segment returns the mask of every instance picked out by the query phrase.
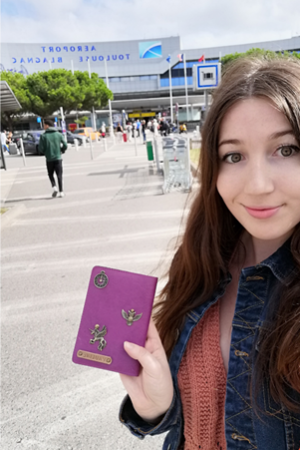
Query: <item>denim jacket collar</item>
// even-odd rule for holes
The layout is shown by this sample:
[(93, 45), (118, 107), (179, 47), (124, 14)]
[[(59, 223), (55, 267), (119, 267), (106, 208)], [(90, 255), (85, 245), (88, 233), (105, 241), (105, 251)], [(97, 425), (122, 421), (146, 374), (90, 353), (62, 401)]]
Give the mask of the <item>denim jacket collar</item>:
[(290, 275), (291, 275), (295, 268), (295, 263), (290, 249), (291, 239), (290, 237), (278, 250), (266, 259), (257, 265), (256, 267), (267, 267), (271, 270), (273, 274), (280, 282), (284, 284), (288, 284), (288, 279)]

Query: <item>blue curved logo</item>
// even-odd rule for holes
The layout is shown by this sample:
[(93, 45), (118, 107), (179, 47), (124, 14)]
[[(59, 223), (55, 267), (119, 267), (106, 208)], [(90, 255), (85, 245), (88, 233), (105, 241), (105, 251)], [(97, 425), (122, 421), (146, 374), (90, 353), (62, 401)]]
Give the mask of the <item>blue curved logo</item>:
[(142, 59), (157, 58), (162, 57), (162, 46), (161, 42), (147, 41), (149, 42), (140, 42), (139, 45), (139, 57)]

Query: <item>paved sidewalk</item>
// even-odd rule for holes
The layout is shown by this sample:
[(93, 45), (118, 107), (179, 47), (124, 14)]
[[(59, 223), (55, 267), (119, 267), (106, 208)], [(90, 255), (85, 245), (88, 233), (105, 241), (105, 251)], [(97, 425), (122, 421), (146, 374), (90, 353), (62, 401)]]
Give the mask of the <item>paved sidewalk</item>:
[(187, 195), (176, 191), (166, 195), (162, 194), (163, 175), (156, 173), (156, 167), (147, 161), (145, 145), (139, 143), (137, 154), (133, 143), (116, 144), (105, 153), (103, 143), (94, 147), (92, 161), (89, 147), (78, 151), (70, 147), (64, 156), (65, 197), (52, 199), (50, 183), (47, 176), (44, 157), (27, 156), (27, 166), (23, 167), (22, 158), (7, 158), (8, 172), (1, 171), (1, 198), (12, 211), (17, 208), (16, 213), (2, 227), (2, 305), (1, 318), (2, 340), (2, 449), (54, 450), (106, 450), (161, 449), (162, 437), (151, 438), (141, 441), (133, 437), (118, 421), (118, 408), (125, 393), (117, 374), (73, 364), (71, 360), (91, 270), (94, 265), (102, 265), (147, 274), (162, 275), (174, 250), (174, 240), (179, 232)]

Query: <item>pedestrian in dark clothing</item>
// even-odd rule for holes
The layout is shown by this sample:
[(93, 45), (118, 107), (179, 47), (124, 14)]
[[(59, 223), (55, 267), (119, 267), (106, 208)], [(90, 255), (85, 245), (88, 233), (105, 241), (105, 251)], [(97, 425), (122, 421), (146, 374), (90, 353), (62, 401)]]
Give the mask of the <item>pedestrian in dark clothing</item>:
[[(63, 177), (62, 154), (67, 148), (67, 144), (62, 135), (54, 127), (54, 123), (50, 120), (45, 120), (44, 125), (45, 133), (40, 137), (39, 146), (39, 152), (45, 155), (46, 159), (47, 169), (49, 178), (53, 189), (52, 193), (52, 197), (64, 197), (62, 175)], [(54, 172), (57, 176), (59, 192), (58, 191), (54, 177)]]
[(146, 141), (146, 121), (144, 120), (142, 120), (141, 125), (142, 132), (143, 138), (143, 143), (147, 142)]

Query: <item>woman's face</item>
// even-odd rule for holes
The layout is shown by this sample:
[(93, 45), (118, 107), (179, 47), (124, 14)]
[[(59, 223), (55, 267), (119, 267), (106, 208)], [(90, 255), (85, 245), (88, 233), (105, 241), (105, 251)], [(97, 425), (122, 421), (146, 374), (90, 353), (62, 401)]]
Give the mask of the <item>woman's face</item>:
[(262, 240), (281, 240), (290, 236), (294, 228), (300, 221), (300, 148), (289, 122), (281, 112), (268, 100), (255, 97), (237, 102), (226, 114), (221, 124), (220, 131), (218, 153), (220, 163), (217, 184), (218, 191), (230, 212), (253, 237)]

